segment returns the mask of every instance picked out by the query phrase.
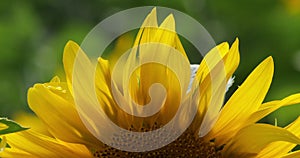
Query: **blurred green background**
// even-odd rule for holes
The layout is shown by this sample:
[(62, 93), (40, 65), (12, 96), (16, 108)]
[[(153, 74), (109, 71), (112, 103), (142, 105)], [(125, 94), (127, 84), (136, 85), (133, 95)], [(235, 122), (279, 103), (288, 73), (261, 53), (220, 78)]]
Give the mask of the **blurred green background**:
[[(0, 55), (0, 115), (9, 117), (19, 111), (29, 111), (26, 100), (27, 89), (37, 82), (48, 82), (55, 74), (60, 73), (62, 65), (61, 60), (64, 46), (69, 39), (73, 40), (80, 43), (91, 29), (103, 19), (116, 12), (133, 7), (149, 5), (155, 5), (173, 8), (183, 12), (193, 17), (201, 23), (210, 33), (217, 43), (225, 41), (232, 43), (237, 36), (240, 40), (241, 63), (235, 75), (237, 80), (229, 92), (232, 93), (258, 63), (268, 56), (273, 56), (275, 63), (275, 74), (273, 83), (266, 100), (281, 99), (286, 96), (300, 91), (300, 0), (267, 0), (263, 1), (259, 0), (246, 1), (232, 0), (227, 1), (217, 0), (174, 0), (170, 1), (162, 0), (141, 0), (137, 1), (129, 0), (102, 0), (89, 2), (85, 1), (60, 0), (44, 1), (35, 0), (13, 1), (6, 1), (0, 2), (0, 44), (1, 48)], [(278, 118), (278, 125), (283, 126), (300, 115), (300, 105), (295, 105), (286, 108), (282, 108), (263, 120), (268, 122), (274, 124), (274, 118)]]

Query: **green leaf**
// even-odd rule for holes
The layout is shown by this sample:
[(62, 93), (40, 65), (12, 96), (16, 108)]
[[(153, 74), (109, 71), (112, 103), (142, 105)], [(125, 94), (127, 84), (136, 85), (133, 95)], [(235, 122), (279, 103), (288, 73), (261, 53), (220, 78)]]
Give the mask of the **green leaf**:
[(17, 132), (29, 129), (30, 128), (27, 128), (23, 127), (14, 121), (10, 120), (6, 118), (0, 118), (0, 124), (3, 124), (7, 126), (7, 128), (0, 130), (0, 135), (1, 135), (12, 133)]

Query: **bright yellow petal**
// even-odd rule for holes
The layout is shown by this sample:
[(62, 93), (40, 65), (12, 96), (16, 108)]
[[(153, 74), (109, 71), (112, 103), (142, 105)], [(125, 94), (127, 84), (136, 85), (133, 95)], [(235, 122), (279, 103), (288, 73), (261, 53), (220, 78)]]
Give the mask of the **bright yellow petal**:
[[(209, 82), (211, 78), (211, 85), (209, 86), (211, 90), (205, 90), (204, 88), (204, 94), (207, 94), (207, 96), (211, 95), (211, 98), (207, 97), (204, 98), (211, 99), (211, 100), (206, 101), (207, 110), (204, 117), (200, 127), (200, 132), (199, 130), (200, 137), (205, 136), (211, 129), (217, 120), (221, 107), (222, 107), (225, 95), (226, 86), (227, 82), (232, 75), (233, 73), (236, 69), (239, 63), (239, 56), (238, 45), (239, 41), (240, 40), (236, 39), (229, 51), (226, 54), (224, 50), (221, 53), (221, 57), (222, 55), (224, 59), (223, 59), (208, 73), (211, 75), (206, 77), (210, 79), (208, 80)], [(202, 84), (208, 84), (204, 82), (203, 82)], [(214, 99), (214, 98), (218, 98), (219, 99)]]
[(2, 123), (0, 123), (0, 130), (4, 130), (4, 129), (8, 128), (8, 126)]
[(4, 138), (3, 136), (1, 141), (0, 139), (0, 153), (4, 150), (5, 150), (7, 143), (7, 141), (5, 135)]
[(205, 83), (206, 84), (204, 81), (207, 80), (207, 85), (210, 86), (211, 84), (212, 71), (218, 67), (223, 68), (221, 71), (225, 71), (226, 70), (225, 65), (225, 57), (229, 52), (229, 44), (226, 42), (224, 42), (215, 47), (211, 50), (209, 51), (201, 62), (197, 71), (193, 85), (193, 88), (197, 88), (197, 86)]
[[(293, 148), (297, 145), (292, 143), (286, 142), (273, 142), (265, 147), (262, 151), (260, 151), (257, 157), (261, 158), (270, 157), (279, 157), (283, 156), (293, 149)], [(285, 128), (289, 131), (299, 137), (300, 137), (300, 118), (299, 116), (297, 120), (296, 120), (288, 126)]]
[[(200, 64), (193, 82), (192, 85), (191, 93), (193, 93), (193, 99), (192, 97), (193, 103), (194, 105), (198, 105), (198, 111), (195, 117), (194, 121), (191, 126), (191, 128), (195, 130), (199, 129), (202, 121), (208, 108), (210, 102), (212, 97), (211, 80), (210, 71), (214, 69), (215, 72), (216, 70), (216, 65), (220, 65), (218, 63), (224, 64), (223, 59), (224, 59), (224, 55), (228, 53), (229, 51), (229, 47), (228, 43), (224, 43), (226, 42), (220, 44), (216, 47), (209, 51)], [(216, 56), (216, 58), (213, 57)]]
[(296, 136), (287, 130), (283, 128), (278, 127), (266, 124), (255, 124), (242, 128), (231, 140), (231, 141), (226, 144), (224, 149), (223, 150), (223, 156), (228, 157), (245, 157), (254, 156), (270, 143), (278, 141), (284, 141), (293, 143), (298, 144), (300, 144), (300, 139)]
[[(158, 27), (157, 21), (156, 8), (154, 8), (144, 21), (137, 35), (134, 45), (134, 47), (142, 44), (154, 42), (155, 43), (165, 44), (177, 49), (180, 52), (186, 57), (187, 57), (185, 53), (184, 49), (177, 34), (176, 35), (175, 26), (175, 20), (173, 15), (171, 14), (167, 17), (164, 20), (160, 26)], [(135, 57), (134, 55), (131, 56)]]
[(240, 62), (239, 45), (239, 40), (237, 37), (236, 39), (232, 45), (228, 53), (224, 55), (224, 60), (223, 58), (225, 68), (227, 81), (228, 81), (229, 78), (232, 77), (233, 74), (237, 68)]
[(7, 148), (4, 150), (6, 151), (1, 153), (0, 151), (0, 157), (3, 158), (13, 158), (11, 157), (18, 158), (38, 158), (38, 157), (28, 153), (28, 152), (23, 151), (19, 149), (15, 149)]
[(24, 132), (19, 132), (7, 135), (7, 140), (11, 148), (7, 150), (5, 150), (1, 156), (6, 157), (12, 154), (27, 155), (31, 155), (31, 157), (86, 157), (92, 157), (91, 153), (89, 151), (85, 146), (77, 144), (72, 144), (58, 141), (53, 138), (31, 131), (22, 131)]
[[(155, 119), (159, 119), (162, 124), (170, 121), (170, 120), (174, 115), (181, 101), (182, 101), (189, 84), (190, 68), (188, 60), (180, 53), (166, 45), (154, 44), (152, 45), (147, 45), (143, 50), (144, 46), (140, 46), (139, 51), (140, 58), (140, 63), (131, 63), (125, 60), (121, 63), (116, 64), (116, 70), (113, 72), (112, 77), (114, 81), (119, 83), (118, 86), (120, 93), (123, 97), (124, 101), (120, 101), (119, 103), (128, 104), (131, 108), (129, 109), (135, 111), (135, 107), (148, 106), (163, 106), (160, 112), (148, 119), (140, 118), (134, 118), (132, 123), (138, 130), (141, 125), (150, 126), (154, 123)], [(165, 88), (166, 98), (164, 92), (165, 91), (151, 89), (153, 85), (158, 83)], [(126, 63), (126, 67), (122, 65)], [(141, 112), (138, 108), (137, 112)], [(117, 99), (122, 100), (122, 97)]]
[(179, 52), (182, 53), (183, 56), (187, 58), (187, 56), (184, 49), (176, 32), (175, 27), (175, 20), (173, 15), (171, 13), (170, 15), (165, 18), (165, 19), (156, 31), (155, 33), (149, 41), (145, 41), (148, 42), (157, 42), (161, 44), (165, 44), (170, 46), (174, 48)]
[[(137, 59), (137, 53), (138, 53), (135, 48), (139, 46), (141, 43), (145, 43), (149, 42), (151, 38), (157, 29), (158, 27), (157, 21), (156, 8), (154, 8), (147, 16), (144, 21), (135, 39), (135, 41), (133, 46), (133, 50), (131, 50), (127, 60), (127, 63), (129, 63), (127, 67), (125, 67), (125, 70), (130, 68), (131, 66), (131, 64), (135, 64), (138, 60)], [(126, 74), (124, 75), (128, 76), (128, 74)]]
[[(63, 57), (64, 71), (65, 69), (66, 78), (68, 85), (69, 91), (70, 89), (71, 94), (73, 94), (73, 84), (72, 86), (73, 79), (74, 65), (76, 61), (76, 68), (84, 67), (86, 71), (93, 71), (93, 68), (90, 61), (86, 55), (83, 51), (79, 46), (78, 44), (72, 41), (68, 41), (64, 49)], [(75, 71), (80, 71), (78, 70), (77, 70)]]
[[(60, 135), (64, 135), (68, 133), (73, 133), (69, 136), (64, 136), (67, 138), (59, 138), (63, 140), (67, 139), (70, 141), (85, 141), (85, 143), (93, 142), (89, 145), (96, 145), (103, 144), (92, 135), (103, 136), (103, 133), (108, 133), (112, 131), (106, 130), (105, 131), (108, 122), (107, 119), (113, 120), (119, 116), (115, 116), (111, 118), (107, 118), (107, 114), (111, 114), (109, 115), (115, 114), (110, 107), (113, 102), (110, 95), (110, 86), (112, 85), (106, 83), (110, 80), (110, 73), (108, 62), (100, 58), (98, 61), (98, 65), (94, 65), (76, 43), (72, 42), (65, 48), (71, 52), (65, 51), (64, 59), (68, 62), (64, 62), (65, 67), (65, 71), (70, 71), (67, 75), (69, 79), (68, 82), (68, 86), (72, 88), (73, 103), (74, 107), (72, 111), (73, 112), (80, 115), (80, 119), (78, 115), (77, 116), (79, 123), (74, 123), (77, 121), (66, 120), (59, 125), (63, 126), (67, 125), (69, 130), (69, 131), (60, 132)], [(55, 122), (53, 119), (45, 118), (49, 120), (51, 124)], [(60, 109), (61, 113), (58, 115), (62, 115), (64, 110)], [(73, 54), (76, 54), (76, 61)], [(75, 127), (78, 126), (85, 126), (79, 128)], [(56, 128), (56, 132), (59, 133), (59, 132)], [(81, 129), (84, 131), (77, 131)], [(98, 130), (103, 128), (104, 130)]]
[(226, 72), (226, 78), (229, 79), (232, 75), (238, 66), (239, 64), (240, 59), (239, 52), (239, 42), (238, 37), (232, 45), (230, 49), (228, 43), (226, 42), (220, 44), (216, 47), (214, 48), (206, 55), (201, 63), (197, 72), (195, 80), (201, 81), (201, 82), (207, 77), (212, 77), (208, 75), (211, 73), (209, 72), (217, 65), (221, 63), (219, 62), (223, 62), (224, 68)]
[(112, 51), (112, 52), (109, 53), (107, 57), (107, 60), (109, 60), (110, 68), (111, 72), (112, 70), (112, 69), (115, 65), (119, 58), (132, 47), (134, 41), (134, 36), (131, 34), (128, 33), (124, 34), (117, 38), (116, 44)]
[(136, 39), (134, 45), (135, 46), (139, 45), (139, 44), (144, 42), (145, 41), (150, 41), (150, 39), (152, 35), (153, 29), (151, 28), (156, 28), (158, 27), (157, 20), (156, 8), (154, 8), (147, 16), (144, 21), (136, 37)]
[[(107, 115), (111, 116), (116, 113), (112, 110), (113, 102), (110, 90), (111, 90), (110, 75), (110, 67), (108, 61), (101, 58), (98, 59), (98, 64), (94, 65), (80, 47), (75, 42), (69, 41), (65, 47), (64, 55), (63, 60), (68, 86), (69, 89), (76, 102), (77, 110), (85, 120), (90, 120), (85, 124), (89, 124), (87, 126), (91, 127), (97, 119), (93, 118), (89, 118), (92, 116), (105, 115), (99, 108), (103, 108)], [(88, 116), (91, 112), (82, 112), (86, 110), (91, 110), (95, 115)], [(90, 108), (82, 107), (89, 105)], [(110, 119), (114, 120), (114, 117), (110, 117)]]
[(289, 96), (279, 101), (273, 101), (262, 104), (259, 109), (248, 118), (248, 121), (244, 122), (247, 124), (251, 124), (258, 121), (272, 112), (280, 108), (281, 107), (295, 104), (300, 103), (300, 94), (296, 94)]
[(98, 58), (98, 63), (96, 71), (96, 78), (95, 76), (96, 88), (97, 92), (98, 100), (102, 106), (102, 107), (108, 116), (113, 120), (116, 118), (113, 116), (117, 116), (118, 110), (119, 109), (116, 109), (111, 92), (111, 80), (110, 65), (109, 61), (106, 60), (102, 58)]
[(28, 94), (28, 103), (30, 107), (41, 120), (46, 124), (50, 131), (55, 137), (65, 141), (72, 142), (76, 143), (95, 144), (99, 143), (96, 138), (92, 136), (92, 135), (86, 128), (82, 122), (79, 116), (72, 97), (70, 93), (67, 88), (67, 84), (59, 82), (51, 82), (44, 84), (37, 84), (32, 88), (29, 89)]
[[(168, 122), (174, 115), (185, 91), (186, 91), (189, 81), (190, 72), (189, 63), (186, 55), (178, 37), (175, 31), (175, 21), (173, 16), (169, 15), (162, 23), (159, 28), (157, 25), (156, 9), (153, 9), (151, 13), (146, 18), (138, 34), (133, 48), (128, 56), (120, 60), (115, 66), (112, 73), (113, 82), (115, 82), (120, 93), (120, 95), (116, 98), (131, 108), (130, 111), (138, 111), (138, 113), (143, 113), (140, 107), (154, 104), (163, 107), (160, 112), (147, 119), (135, 117), (128, 118), (133, 126), (138, 129), (142, 126), (151, 126), (157, 118), (162, 124)], [(150, 87), (156, 83), (160, 83), (168, 93), (165, 99), (163, 91), (155, 91), (155, 93), (149, 94)]]
[[(130, 125), (131, 124), (127, 124), (125, 120), (131, 117), (126, 113), (119, 107), (115, 101), (115, 96), (113, 96), (111, 91), (113, 84), (112, 86), (110, 67), (110, 63), (109, 61), (102, 58), (98, 58), (98, 63), (96, 73), (96, 78), (95, 78), (97, 94), (98, 100), (103, 109), (105, 113), (109, 118), (112, 121), (119, 126), (125, 128), (125, 129), (129, 127)], [(121, 77), (117, 79), (122, 79), (122, 77)]]
[(216, 138), (216, 144), (223, 144), (230, 140), (235, 133), (244, 126), (245, 122), (253, 113), (257, 111), (261, 104), (268, 90), (272, 80), (274, 68), (273, 64), (273, 60), (270, 56), (258, 66), (255, 69), (248, 77), (244, 82), (235, 92), (230, 98), (222, 110), (218, 120), (209, 134), (207, 138), (209, 139)]
[(29, 129), (48, 136), (52, 136), (51, 135), (48, 130), (44, 123), (35, 115), (23, 112), (18, 112), (20, 113), (16, 113), (13, 118), (14, 118), (14, 120), (20, 124), (23, 126), (31, 128)]
[(281, 157), (282, 158), (299, 158), (300, 156), (300, 150), (296, 151), (295, 151), (287, 154)]
[(96, 79), (95, 77), (96, 86), (97, 90), (101, 91), (101, 93), (103, 93), (109, 97), (111, 98), (112, 96), (111, 92), (111, 88), (112, 84), (111, 79), (110, 62), (107, 60), (102, 59), (104, 58), (98, 58), (98, 63), (96, 71)]
[[(196, 116), (192, 125), (192, 128), (195, 129), (200, 128), (200, 123), (202, 127), (200, 134), (204, 135), (210, 130), (211, 126), (216, 119), (220, 110), (223, 101), (225, 90), (225, 85), (236, 69), (238, 65), (240, 60), (238, 46), (239, 40), (237, 39), (232, 45), (230, 49), (228, 43), (223, 43), (219, 45), (210, 51), (204, 58), (200, 65), (193, 83), (192, 92), (196, 91), (197, 92), (199, 91), (199, 93), (195, 93), (193, 98), (194, 104), (198, 105), (198, 112)], [(219, 98), (219, 103), (213, 102), (215, 99), (212, 98)], [(206, 120), (202, 125), (201, 123), (204, 117), (204, 115)], [(206, 112), (209, 108), (210, 110), (206, 116)], [(216, 106), (214, 107), (207, 108), (211, 105)]]

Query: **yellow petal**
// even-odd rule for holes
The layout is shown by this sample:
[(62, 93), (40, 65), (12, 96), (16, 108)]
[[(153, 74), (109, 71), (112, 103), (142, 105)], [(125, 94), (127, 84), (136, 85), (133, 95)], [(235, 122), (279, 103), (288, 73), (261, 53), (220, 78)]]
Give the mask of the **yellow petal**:
[[(293, 148), (297, 145), (292, 143), (286, 142), (273, 142), (265, 147), (262, 151), (260, 151), (257, 157), (263, 158), (266, 157), (279, 157), (283, 156), (293, 149)], [(296, 120), (288, 126), (285, 128), (289, 131), (299, 137), (300, 137), (300, 118), (299, 116), (297, 120)]]
[[(157, 20), (156, 8), (153, 8), (151, 12), (148, 14), (143, 23), (141, 26), (141, 27), (136, 37), (136, 39), (134, 45), (135, 46), (139, 45), (143, 40), (146, 41), (150, 41), (150, 36), (152, 36), (152, 30), (153, 32), (152, 28), (156, 28), (158, 27)], [(143, 39), (142, 41), (142, 37), (143, 35)]]
[(175, 32), (175, 20), (173, 14), (171, 14), (167, 16), (162, 23), (161, 22), (160, 28)]
[(137, 35), (134, 45), (134, 47), (145, 43), (149, 43), (153, 42), (158, 43), (165, 44), (175, 48), (185, 56), (186, 56), (185, 52), (178, 36), (176, 33), (175, 28), (175, 20), (173, 15), (171, 14), (165, 18), (161, 25), (158, 28), (157, 20), (156, 9), (154, 8), (144, 21)]
[(257, 111), (261, 104), (268, 90), (272, 80), (274, 68), (273, 63), (273, 59), (270, 57), (266, 58), (261, 64), (257, 66), (244, 82), (235, 92), (230, 98), (222, 110), (218, 120), (207, 138), (209, 139), (216, 138), (216, 144), (223, 144), (227, 142), (238, 130), (242, 128), (247, 120), (253, 113)]
[(0, 141), (0, 153), (4, 151), (6, 147), (7, 143), (6, 137), (5, 136), (1, 138), (3, 139), (1, 140)]
[(26, 127), (27, 127), (31, 128), (29, 129), (48, 136), (52, 136), (51, 135), (48, 130), (44, 123), (35, 115), (23, 112), (18, 112), (20, 113), (16, 113), (13, 118), (14, 118), (15, 121), (21, 124)]
[[(229, 49), (228, 43), (223, 43), (212, 49), (204, 58), (200, 65), (195, 78), (192, 88), (191, 92), (195, 92), (193, 98), (194, 104), (198, 105), (198, 112), (191, 127), (193, 129), (198, 129), (201, 125), (202, 131), (200, 131), (200, 135), (204, 135), (210, 130), (211, 126), (216, 119), (221, 107), (223, 101), (225, 90), (225, 84), (228, 82), (223, 80), (225, 79), (228, 80), (235, 70), (239, 63), (238, 38)], [(205, 115), (206, 121), (202, 125), (201, 123)], [(212, 103), (217, 100), (215, 98), (219, 98), (219, 103)], [(208, 112), (206, 116), (206, 110), (210, 109), (209, 114)], [(214, 105), (209, 108), (207, 108), (211, 105)]]
[[(102, 59), (104, 58), (98, 58), (98, 62), (95, 81), (96, 81), (96, 88), (98, 100), (103, 109), (105, 113), (109, 118), (112, 121), (119, 126), (124, 128), (127, 129), (129, 125), (127, 124), (125, 120), (130, 116), (122, 110), (117, 104), (114, 100), (116, 96), (113, 96), (111, 91), (112, 87), (111, 75), (110, 68), (110, 62), (107, 60)], [(122, 77), (117, 78), (122, 80)]]
[(300, 150), (296, 151), (295, 151), (287, 154), (281, 157), (282, 158), (296, 158), (300, 157)]
[(246, 124), (250, 124), (258, 121), (272, 112), (280, 108), (281, 107), (290, 105), (300, 103), (300, 94), (296, 94), (289, 96), (279, 101), (273, 101), (262, 104), (259, 109), (248, 118), (248, 121), (246, 121)]
[[(224, 69), (226, 69), (225, 61), (226, 61), (225, 55), (226, 57), (229, 53), (229, 47), (228, 43), (225, 42), (218, 45), (218, 46), (209, 51), (202, 61), (201, 62), (197, 71), (195, 79), (193, 83), (193, 88), (195, 89), (200, 84), (202, 87), (201, 83), (205, 84), (208, 88), (211, 84), (211, 71), (212, 71), (218, 66), (216, 65), (224, 66)], [(235, 55), (232, 53), (230, 53), (230, 56)], [(207, 79), (207, 83), (203, 81)]]
[(110, 65), (109, 61), (102, 58), (98, 58), (98, 63), (96, 71), (96, 85), (99, 90), (106, 94), (111, 95), (110, 93), (111, 87), (111, 80)]
[(239, 48), (239, 40), (237, 37), (235, 41), (232, 45), (230, 49), (228, 43), (226, 42), (219, 44), (219, 45), (208, 52), (200, 64), (199, 68), (196, 75), (195, 80), (196, 83), (200, 81), (202, 82), (205, 78), (210, 77), (209, 75), (212, 69), (222, 62), (223, 62), (224, 68), (226, 72), (226, 78), (229, 79), (232, 75), (238, 66), (240, 61)]
[(118, 38), (116, 42), (116, 46), (114, 47), (112, 52), (109, 53), (107, 59), (109, 60), (110, 68), (111, 72), (112, 70), (112, 69), (115, 65), (119, 58), (127, 51), (132, 47), (134, 41), (133, 35), (132, 35), (128, 33), (123, 35), (122, 35)]
[[(76, 118), (79, 123), (75, 124), (75, 120), (62, 121), (61, 126), (68, 125), (70, 131), (61, 132), (57, 129), (51, 129), (59, 133), (73, 133), (69, 136), (65, 136), (65, 138), (60, 138), (63, 140), (68, 139), (73, 142), (84, 141), (86, 142), (84, 143), (93, 142), (91, 145), (96, 145), (100, 143), (93, 135), (89, 132), (90, 131), (97, 132), (97, 136), (99, 133), (99, 126), (95, 126), (97, 121), (99, 125), (99, 120), (103, 120), (106, 115), (102, 108), (104, 106), (108, 104), (103, 104), (102, 100), (99, 102), (97, 94), (97, 89), (103, 90), (107, 89), (106, 85), (96, 87), (95, 84), (97, 85), (96, 81), (98, 74), (104, 75), (103, 81), (99, 80), (100, 84), (102, 84), (106, 78), (106, 74), (101, 74), (103, 71), (96, 71), (98, 66), (90, 61), (90, 60), (77, 44), (74, 42), (68, 42), (65, 48), (64, 57), (64, 66), (66, 73), (68, 86), (71, 94), (74, 98), (73, 109), (70, 111), (74, 113), (69, 116), (76, 114)], [(44, 118), (51, 122), (51, 124), (55, 122), (54, 119)], [(81, 120), (85, 123), (84, 126)], [(77, 114), (80, 114), (80, 119), (79, 117)], [(84, 131), (77, 131), (81, 129)], [(62, 116), (62, 113), (58, 114)], [(53, 128), (56, 125), (52, 125)], [(79, 128), (75, 127), (79, 125)], [(59, 135), (62, 137), (62, 134)], [(89, 131), (87, 129), (89, 127)]]
[[(112, 75), (113, 80), (118, 83), (120, 94), (124, 96), (120, 98), (119, 104), (129, 104), (126, 106), (130, 106), (130, 110), (142, 113), (145, 111), (140, 110), (139, 107), (154, 106), (164, 106), (161, 110), (152, 117), (148, 119), (138, 118), (134, 118), (134, 122), (130, 123), (138, 128), (142, 125), (150, 126), (154, 123), (155, 119), (159, 119), (162, 124), (170, 121), (170, 120), (174, 115), (183, 98), (188, 87), (190, 72), (190, 68), (188, 60), (179, 52), (169, 46), (157, 44), (149, 44), (144, 48), (145, 45), (141, 45), (139, 54), (140, 56), (140, 63), (130, 63), (127, 59), (123, 60), (123, 63), (117, 63), (115, 67), (117, 70), (114, 71)], [(161, 89), (151, 90), (152, 86), (157, 83), (164, 87), (165, 91)]]
[[(76, 68), (84, 67), (86, 71), (93, 71), (93, 68), (88, 58), (81, 48), (80, 48), (78, 44), (72, 41), (68, 41), (64, 49), (63, 57), (64, 71), (65, 69), (66, 78), (70, 92), (73, 94), (73, 84), (72, 86), (73, 79), (73, 75), (75, 60), (78, 65), (76, 65)], [(75, 70), (78, 71), (80, 70)]]
[(19, 158), (38, 158), (38, 157), (28, 153), (21, 150), (17, 149), (6, 148), (5, 150), (6, 151), (1, 153), (0, 151), (0, 157), (3, 158), (10, 158), (14, 157)]
[(0, 130), (4, 130), (5, 129), (9, 127), (6, 125), (6, 124), (0, 123)]
[(173, 15), (171, 14), (168, 16), (167, 16), (158, 29), (155, 29), (155, 31), (153, 35), (151, 37), (149, 41), (144, 41), (147, 42), (157, 42), (161, 44), (165, 44), (170, 46), (174, 48), (179, 52), (182, 53), (183, 56), (187, 58), (187, 56), (183, 47), (177, 34), (175, 30), (175, 20)]
[(96, 87), (98, 99), (107, 115), (109, 115), (111, 119), (114, 119), (113, 115), (117, 115), (117, 111), (114, 106), (115, 103), (114, 103), (111, 92), (111, 82), (110, 65), (108, 61), (103, 59), (104, 58), (98, 58), (98, 63), (96, 71), (96, 78), (95, 76)]
[(50, 131), (55, 137), (65, 141), (72, 142), (76, 143), (95, 144), (99, 143), (96, 138), (92, 136), (92, 135), (86, 128), (82, 122), (79, 116), (73, 100), (72, 96), (68, 90), (66, 83), (51, 82), (46, 84), (37, 84), (32, 88), (29, 89), (28, 94), (28, 103), (30, 107), (41, 120), (46, 124)]
[[(154, 8), (147, 16), (144, 21), (135, 39), (135, 41), (133, 47), (133, 48), (141, 44), (141, 43), (145, 43), (149, 42), (151, 38), (157, 29), (158, 27), (157, 21), (156, 8)], [(128, 63), (134, 63), (136, 62), (137, 52), (135, 51), (131, 51), (131, 52), (128, 59), (129, 59)]]
[(228, 53), (224, 55), (224, 59), (223, 59), (226, 72), (226, 77), (228, 82), (228, 80), (231, 76), (232, 78), (233, 73), (234, 73), (238, 66), (240, 61), (239, 46), (239, 40), (237, 37), (236, 39), (232, 45)]
[[(239, 56), (238, 45), (239, 41), (237, 38), (227, 54), (225, 51), (221, 51), (221, 56), (225, 59), (223, 59), (208, 73), (211, 75), (206, 77), (209, 78), (208, 82), (211, 78), (212, 85), (208, 85), (211, 90), (204, 89), (204, 94), (207, 94), (207, 96), (211, 95), (211, 98), (207, 97), (204, 98), (211, 99), (205, 102), (207, 107), (207, 112), (206, 110), (205, 115), (201, 124), (199, 133), (201, 137), (205, 136), (211, 129), (217, 120), (220, 110), (223, 104), (225, 94), (226, 86), (227, 83), (229, 78), (230, 78), (237, 67), (239, 63)], [(211, 83), (207, 83), (203, 82), (202, 84), (209, 84)], [(214, 98), (219, 98), (217, 99)]]
[[(197, 130), (198, 130), (204, 117), (207, 110), (212, 97), (211, 81), (211, 77), (210, 73), (212, 70), (217, 71), (216, 67), (218, 68), (223, 66), (224, 65), (223, 58), (224, 60), (224, 55), (228, 53), (229, 49), (229, 44), (224, 42), (220, 44), (216, 47), (209, 51), (200, 64), (199, 68), (198, 69), (194, 80), (192, 84), (191, 93), (193, 93), (193, 99), (192, 97), (193, 103), (194, 105), (198, 105), (198, 111), (193, 122), (191, 126), (192, 129)], [(221, 63), (221, 65), (219, 64), (217, 63)], [(218, 67), (215, 65), (219, 65)], [(224, 69), (222, 69), (223, 71), (224, 73)], [(222, 79), (222, 75), (220, 79)], [(216, 56), (216, 58), (213, 57)], [(217, 74), (219, 73), (214, 73)]]
[[(141, 125), (151, 126), (158, 117), (162, 123), (167, 122), (173, 117), (182, 98), (182, 95), (187, 87), (189, 79), (189, 63), (186, 55), (178, 37), (175, 31), (175, 21), (173, 16), (169, 15), (158, 28), (157, 23), (156, 11), (154, 8), (151, 13), (146, 18), (138, 34), (133, 48), (125, 59), (119, 59), (118, 63), (116, 64), (112, 73), (113, 82), (117, 85), (117, 89), (120, 93), (117, 100), (121, 100), (119, 103), (127, 104), (129, 111), (137, 111), (139, 114), (145, 112), (138, 107), (145, 107), (153, 104), (164, 107), (161, 111), (154, 116), (148, 119), (134, 117), (134, 122), (129, 123), (139, 129)], [(166, 97), (164, 97), (163, 91), (154, 91), (156, 93), (148, 94), (151, 86), (156, 83), (160, 83), (166, 90), (168, 92)], [(169, 112), (165, 113), (167, 108)], [(176, 75), (173, 71), (176, 71)], [(164, 117), (158, 115), (164, 115)]]
[(282, 128), (266, 124), (255, 124), (242, 128), (231, 140), (231, 141), (226, 144), (224, 150), (223, 148), (223, 153), (225, 157), (247, 157), (256, 155), (259, 152), (270, 143), (278, 141), (284, 141), (293, 143), (298, 144), (300, 143), (300, 139), (296, 136), (287, 130)]
[(22, 131), (24, 132), (19, 132), (7, 135), (7, 140), (11, 148), (7, 150), (5, 150), (1, 156), (5, 157), (14, 154), (35, 157), (88, 157), (92, 157), (91, 153), (89, 151), (85, 146), (77, 144), (72, 144), (58, 141), (53, 138), (31, 131)]

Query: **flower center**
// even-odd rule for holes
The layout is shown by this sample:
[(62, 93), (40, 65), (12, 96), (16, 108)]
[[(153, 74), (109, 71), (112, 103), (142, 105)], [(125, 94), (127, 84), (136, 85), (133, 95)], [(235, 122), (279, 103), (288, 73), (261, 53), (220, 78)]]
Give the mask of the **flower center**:
[[(222, 149), (217, 147), (213, 142), (207, 142), (195, 135), (195, 133), (188, 129), (188, 130), (184, 132), (181, 136), (171, 143), (159, 149), (153, 150), (154, 151), (140, 152), (131, 152), (123, 151), (116, 149), (112, 147), (106, 146), (104, 148), (94, 151), (93, 154), (94, 157), (103, 157), (107, 158), (118, 157), (142, 157), (140, 158), (149, 157), (171, 157), (169, 158), (178, 157), (187, 158), (187, 157), (210, 158), (222, 158), (221, 151)], [(148, 131), (150, 130), (144, 129), (142, 130), (144, 131)]]

